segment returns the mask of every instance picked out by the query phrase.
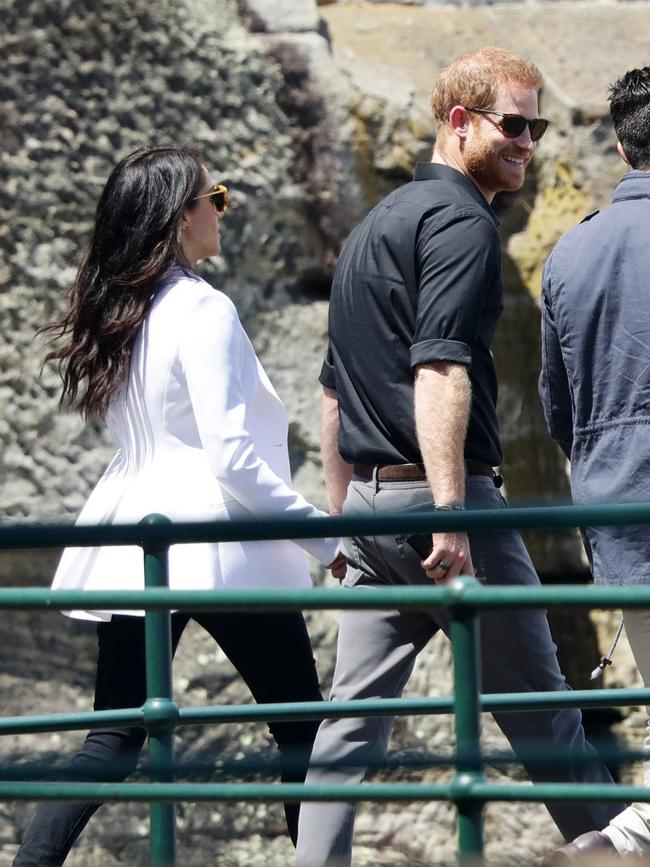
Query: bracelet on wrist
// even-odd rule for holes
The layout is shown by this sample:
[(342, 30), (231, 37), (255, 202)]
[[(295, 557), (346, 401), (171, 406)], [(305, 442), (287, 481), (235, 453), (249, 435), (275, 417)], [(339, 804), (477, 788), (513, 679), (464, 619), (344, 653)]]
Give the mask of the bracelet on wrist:
[(463, 505), (454, 504), (456, 505), (448, 504), (434, 504), (433, 511), (463, 511), (466, 507)]

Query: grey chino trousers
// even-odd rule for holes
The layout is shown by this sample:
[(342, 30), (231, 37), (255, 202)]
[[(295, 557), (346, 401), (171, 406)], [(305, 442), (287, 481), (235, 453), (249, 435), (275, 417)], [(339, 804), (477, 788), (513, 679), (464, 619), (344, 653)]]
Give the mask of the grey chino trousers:
[[(440, 628), (447, 632), (448, 624), (445, 611), (343, 611), (339, 629), (337, 660), (330, 699), (341, 700), (400, 696), (411, 673), (418, 653)], [(558, 665), (545, 611), (509, 609), (485, 612), (481, 617), (482, 689), (483, 693), (563, 690), (568, 688)], [(608, 771), (585, 740), (579, 709), (499, 713), (494, 717), (515, 751), (529, 752), (546, 744), (577, 757), (593, 756), (593, 762), (573, 764), (565, 759), (553, 767), (530, 766), (526, 769), (533, 781), (612, 782)], [(381, 759), (386, 753), (393, 720), (389, 718), (326, 719), (318, 730), (306, 783), (361, 783), (369, 760)], [(351, 861), (355, 804), (350, 802), (312, 802), (301, 805), (296, 867), (347, 867)], [(343, 592), (354, 592), (354, 587), (428, 583), (418, 555), (400, 538), (383, 536), (353, 538), (346, 543), (349, 566)], [(469, 538), (477, 580), (489, 585), (538, 586), (539, 580), (518, 532), (475, 533)], [(353, 478), (344, 507), (344, 514), (375, 514), (413, 511), (432, 508), (431, 492), (426, 482), (369, 482)], [(569, 840), (586, 831), (603, 828), (623, 805), (618, 803), (588, 802), (549, 802), (548, 808), (561, 833)], [(488, 476), (469, 476), (466, 503), (473, 508), (506, 508), (505, 500)], [(349, 766), (330, 770), (317, 766), (323, 762), (346, 762)]]

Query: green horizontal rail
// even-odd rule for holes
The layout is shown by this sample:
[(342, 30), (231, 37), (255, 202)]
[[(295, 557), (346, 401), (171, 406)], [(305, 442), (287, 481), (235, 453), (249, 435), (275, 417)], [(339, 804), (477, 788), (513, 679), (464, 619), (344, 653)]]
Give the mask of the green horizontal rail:
[[(217, 706), (181, 708), (179, 724), (198, 724), (216, 722), (244, 722), (274, 720), (290, 721), (295, 720), (365, 716), (453, 714), (455, 704), (453, 698), (445, 697), (416, 698), (315, 702), (296, 704), (235, 705), (224, 707)], [(650, 689), (632, 688), (626, 689), (578, 690), (567, 692), (547, 692), (484, 694), (479, 697), (481, 711), (493, 713), (506, 710), (517, 711), (579, 707), (633, 706), (650, 704)]]
[(594, 608), (644, 608), (650, 606), (650, 585), (618, 587), (557, 585), (550, 587), (489, 587), (477, 586), (460, 578), (443, 587), (414, 586), (371, 588), (356, 587), (353, 593), (337, 588), (315, 588), (304, 590), (283, 589), (182, 591), (157, 589), (133, 591), (111, 591), (51, 590), (44, 588), (0, 588), (0, 609), (38, 609), (129, 610), (134, 608), (154, 610), (174, 609), (187, 611), (226, 610), (298, 610), (420, 609), (439, 606), (472, 608), (478, 610), (513, 608), (550, 608), (571, 607)]
[[(285, 752), (282, 756), (249, 754), (242, 758), (229, 758), (212, 762), (199, 760), (176, 761), (170, 766), (144, 761), (138, 765), (137, 779), (147, 779), (153, 771), (167, 771), (183, 783), (198, 782), (202, 784), (225, 784), (234, 780), (277, 778), (285, 771), (303, 771), (303, 756), (294, 757)], [(448, 753), (414, 757), (397, 753), (382, 760), (370, 757), (363, 762), (370, 775), (380, 773), (388, 777), (398, 771), (404, 780), (429, 771), (444, 772), (444, 779), (458, 766), (458, 756), (454, 751)], [(511, 752), (494, 753), (488, 752), (466, 753), (466, 757), (505, 774), (514, 768), (549, 768), (549, 757), (543, 753), (545, 745), (539, 744), (536, 750), (530, 748), (515, 755)], [(49, 763), (45, 770), (42, 762), (14, 762), (0, 765), (0, 780), (12, 782), (61, 782), (61, 766)], [(623, 751), (614, 748), (599, 752), (598, 758), (582, 756), (577, 759), (567, 751), (554, 752), (551, 768), (555, 771), (568, 761), (574, 768), (593, 767), (595, 762), (613, 762), (619, 768), (643, 761), (646, 756), (640, 751)], [(359, 766), (351, 760), (336, 763), (335, 770)], [(326, 762), (314, 762), (311, 767), (331, 769), (332, 765)], [(131, 772), (131, 767), (124, 764), (123, 773)], [(113, 780), (120, 782), (124, 779), (116, 776)], [(104, 778), (99, 777), (95, 782), (101, 783)], [(93, 783), (89, 778), (80, 782)]]
[[(208, 757), (208, 750), (204, 755), (183, 760), (175, 759), (168, 769), (185, 782), (198, 779), (203, 783), (213, 782), (232, 776), (270, 774), (274, 776), (285, 770), (303, 770), (303, 754), (284, 750), (282, 755), (269, 751), (244, 754), (220, 754), (218, 758)], [(441, 770), (455, 767), (458, 759), (450, 744), (448, 753), (395, 753), (382, 758), (369, 756), (364, 762), (370, 772)], [(480, 750), (467, 756), (494, 768), (518, 766), (549, 768), (549, 759), (543, 743), (532, 742), (526, 749), (521, 749), (515, 754), (513, 750)], [(631, 750), (601, 745), (595, 760), (593, 754), (585, 753), (578, 757), (569, 749), (553, 751), (552, 768), (558, 768), (567, 761), (576, 767), (593, 766), (595, 762), (615, 763), (620, 766), (643, 761), (648, 757), (641, 749)], [(61, 779), (62, 766), (48, 762), (47, 768), (36, 758), (30, 762), (18, 760), (0, 763), (0, 781), (55, 781)], [(358, 756), (336, 762), (336, 768), (358, 767), (359, 761)], [(147, 775), (155, 764), (145, 759), (138, 766), (139, 773)], [(316, 767), (332, 767), (328, 761), (315, 762)], [(124, 773), (132, 768), (131, 764), (127, 761), (123, 766)], [(158, 761), (155, 766), (159, 770), (168, 768)], [(117, 762), (112, 768), (118, 769)]]
[(61, 524), (15, 525), (0, 527), (0, 550), (72, 546), (170, 544), (175, 543), (317, 538), (328, 536), (387, 535), (446, 530), (495, 531), (510, 529), (568, 529), (585, 526), (618, 526), (650, 523), (650, 503), (630, 503), (617, 505), (561, 506), (511, 508), (500, 510), (469, 510), (458, 512), (431, 512), (424, 514), (401, 513), (369, 517), (351, 516), (300, 519), (290, 518), (258, 518), (200, 522), (180, 522), (163, 525), (151, 524), (84, 526)]
[[(450, 714), (454, 712), (454, 699), (449, 697), (413, 698), (340, 701), (192, 707), (180, 708), (177, 726), (219, 723), (285, 721), (366, 716)], [(567, 707), (594, 708), (617, 706), (636, 706), (650, 704), (650, 689), (637, 688), (550, 692), (486, 694), (479, 697), (481, 711), (493, 713), (507, 711), (547, 710)], [(0, 719), (0, 735), (69, 731), (129, 725), (145, 725), (145, 716), (142, 708), (117, 710), (6, 717)]]
[(101, 711), (91, 711), (75, 713), (62, 713), (43, 715), (16, 716), (0, 718), (0, 735), (19, 734), (30, 734), (93, 729), (111, 727), (120, 727), (132, 725), (143, 726), (145, 721), (142, 708)]
[(131, 801), (177, 802), (182, 801), (262, 801), (266, 802), (289, 801), (426, 801), (431, 800), (520, 801), (524, 802), (601, 800), (608, 801), (650, 801), (650, 789), (641, 786), (564, 783), (525, 784), (479, 783), (459, 777), (450, 783), (377, 783), (341, 785), (318, 785), (283, 783), (139, 783), (18, 782), (0, 781), (0, 799), (25, 800), (87, 800), (104, 802)]

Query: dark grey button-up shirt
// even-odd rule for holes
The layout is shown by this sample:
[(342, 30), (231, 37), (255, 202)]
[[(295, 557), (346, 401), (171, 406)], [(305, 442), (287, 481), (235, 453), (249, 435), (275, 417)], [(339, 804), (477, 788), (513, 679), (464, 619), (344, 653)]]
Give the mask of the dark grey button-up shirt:
[[(549, 430), (571, 460), (572, 493), (576, 503), (638, 501), (650, 499), (650, 172), (630, 171), (618, 184), (610, 207), (587, 218), (559, 241), (546, 264), (543, 281), (542, 309), (543, 351), (540, 393)], [(587, 529), (595, 581), (617, 584), (650, 583), (650, 527)]]
[(497, 380), (490, 349), (502, 307), (500, 251), (496, 216), (474, 183), (462, 173), (443, 164), (418, 164), (413, 182), (403, 185), (380, 202), (351, 233), (341, 252), (335, 273), (330, 301), (329, 348), (319, 381), (337, 391), (340, 420), (339, 450), (346, 461), (379, 464), (419, 463), (422, 459), (416, 435), (413, 406), (414, 373), (418, 365), (442, 360), (467, 366), (472, 386), (472, 402), (465, 448), (465, 459), (479, 460), (496, 467), (501, 460), (497, 414)]

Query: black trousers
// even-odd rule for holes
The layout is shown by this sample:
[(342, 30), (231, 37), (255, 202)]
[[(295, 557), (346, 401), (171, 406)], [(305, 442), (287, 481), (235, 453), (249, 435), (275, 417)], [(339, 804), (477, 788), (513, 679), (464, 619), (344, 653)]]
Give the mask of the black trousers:
[[(244, 680), (258, 703), (322, 700), (318, 678), (304, 618), (300, 613), (177, 613), (172, 615), (172, 648), (175, 652), (184, 629), (191, 618), (200, 624), (217, 642)], [(94, 709), (99, 710), (142, 706), (146, 698), (144, 617), (114, 615), (111, 621), (98, 624), (98, 657)], [(59, 867), (99, 804), (61, 801), (40, 803), (13, 863), (15, 867)], [(65, 780), (121, 781), (133, 771), (147, 733), (141, 726), (92, 730), (65, 773)], [(290, 754), (291, 760), (282, 774), (282, 781), (304, 782), (312, 746), (320, 720), (269, 723), (269, 728), (281, 752)], [(287, 825), (292, 841), (296, 843), (299, 803), (285, 804)]]

